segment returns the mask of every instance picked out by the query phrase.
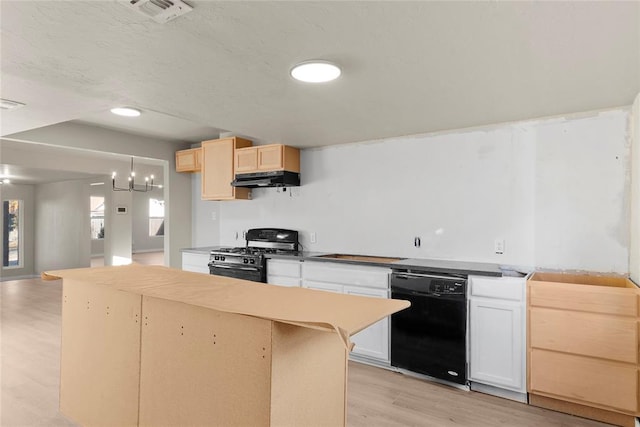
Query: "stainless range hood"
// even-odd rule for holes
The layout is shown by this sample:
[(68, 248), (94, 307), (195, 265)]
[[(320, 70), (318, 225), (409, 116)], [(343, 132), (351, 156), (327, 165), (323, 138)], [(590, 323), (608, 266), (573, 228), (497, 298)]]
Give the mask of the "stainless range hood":
[(282, 171), (262, 172), (240, 174), (236, 174), (235, 180), (231, 182), (231, 185), (235, 187), (254, 188), (279, 187), (300, 186), (300, 174), (296, 172), (285, 171), (281, 170)]

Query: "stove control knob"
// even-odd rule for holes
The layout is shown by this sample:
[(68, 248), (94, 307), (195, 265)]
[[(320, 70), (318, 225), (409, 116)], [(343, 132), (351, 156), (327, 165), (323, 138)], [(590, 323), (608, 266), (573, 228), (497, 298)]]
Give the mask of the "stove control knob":
[(219, 260), (220, 257), (216, 255), (215, 257), (214, 255), (214, 260)]
[(246, 258), (243, 259), (244, 264), (248, 264), (249, 262), (250, 261)]
[(223, 261), (225, 261), (225, 257), (224, 256), (220, 256), (220, 260)]
[(255, 259), (251, 259), (250, 262), (251, 264), (255, 264)]

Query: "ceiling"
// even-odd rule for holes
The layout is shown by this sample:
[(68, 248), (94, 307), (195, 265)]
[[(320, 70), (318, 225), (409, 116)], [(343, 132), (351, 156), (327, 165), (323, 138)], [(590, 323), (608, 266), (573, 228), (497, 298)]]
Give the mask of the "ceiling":
[[(2, 136), (72, 119), (162, 138), (195, 141), (216, 136), (221, 129), (267, 142), (279, 142), (299, 147), (321, 146), (452, 129), (630, 105), (640, 90), (640, 2), (434, 2), (382, 2), (336, 1), (300, 2), (188, 1), (195, 10), (164, 25), (141, 16), (116, 1), (1, 1), (1, 97), (26, 103), (21, 109), (1, 113)], [(288, 73), (293, 64), (310, 59), (325, 59), (339, 64), (344, 72), (338, 80), (325, 84), (304, 84), (291, 79)], [(130, 105), (149, 111), (150, 121), (115, 121), (106, 112), (111, 106)]]
[[(7, 139), (0, 139), (0, 152), (1, 156), (0, 171), (0, 177), (9, 177), (12, 184), (36, 184), (93, 178), (97, 180), (109, 178), (113, 172), (117, 172), (117, 186), (127, 186), (127, 177), (131, 170), (131, 157), (124, 155), (50, 145), (31, 143)], [(163, 162), (155, 159), (135, 157), (134, 165), (138, 183), (143, 183), (145, 176), (154, 175), (154, 184), (162, 185), (164, 180)]]
[(99, 180), (99, 176), (79, 172), (55, 170), (44, 169), (13, 165), (0, 164), (0, 177), (9, 176), (13, 184), (27, 184), (34, 185), (44, 183), (95, 178)]

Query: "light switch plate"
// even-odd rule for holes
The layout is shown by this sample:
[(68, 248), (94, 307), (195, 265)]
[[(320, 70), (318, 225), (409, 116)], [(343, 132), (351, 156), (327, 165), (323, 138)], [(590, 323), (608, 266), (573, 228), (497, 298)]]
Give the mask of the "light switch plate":
[(316, 243), (317, 241), (317, 236), (315, 232), (311, 232), (310, 235), (310, 242), (312, 243)]

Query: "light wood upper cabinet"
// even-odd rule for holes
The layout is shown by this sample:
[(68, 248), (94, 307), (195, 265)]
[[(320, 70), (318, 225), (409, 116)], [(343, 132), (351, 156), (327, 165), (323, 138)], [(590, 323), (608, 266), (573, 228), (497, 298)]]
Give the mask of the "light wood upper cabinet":
[(229, 137), (215, 140), (205, 141), (202, 144), (202, 178), (201, 195), (203, 200), (221, 200), (248, 199), (250, 196), (250, 190), (246, 188), (236, 188), (230, 185), (235, 177), (234, 159), (236, 150), (242, 148), (251, 146), (252, 142), (243, 138), (235, 137)]
[(235, 159), (235, 173), (245, 173), (254, 171), (258, 169), (258, 164), (257, 147), (250, 147), (236, 150)]
[(192, 148), (194, 149), (181, 150), (176, 152), (176, 172), (197, 172), (201, 171), (201, 165), (202, 153), (201, 148)]
[(299, 149), (281, 144), (272, 144), (268, 145), (242, 148), (235, 151), (235, 169), (236, 173), (246, 173), (263, 172), (284, 170), (292, 172), (300, 172), (300, 154)]

